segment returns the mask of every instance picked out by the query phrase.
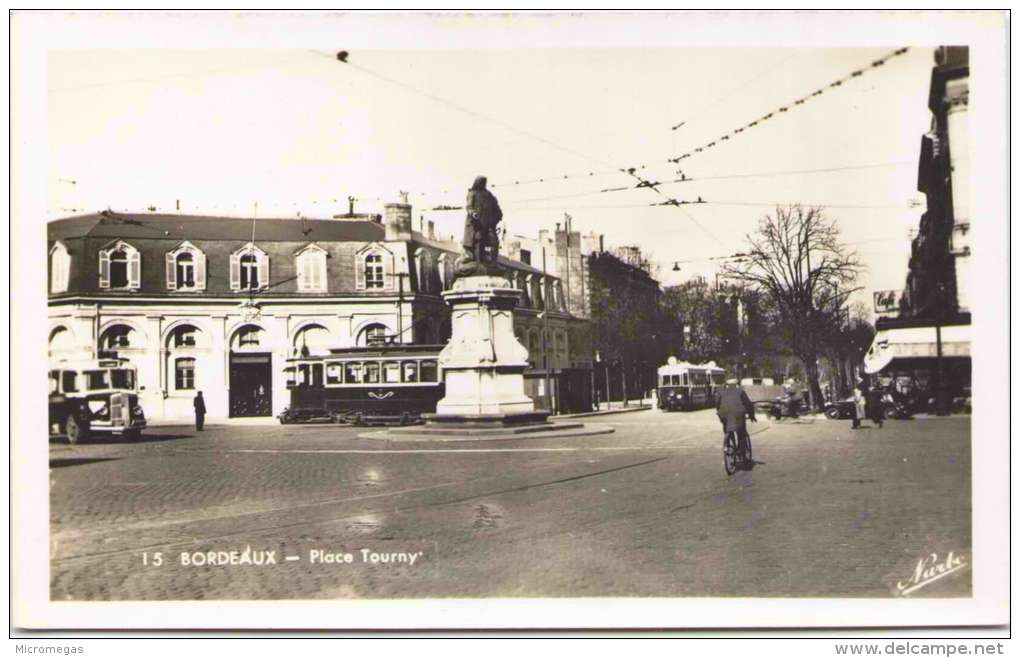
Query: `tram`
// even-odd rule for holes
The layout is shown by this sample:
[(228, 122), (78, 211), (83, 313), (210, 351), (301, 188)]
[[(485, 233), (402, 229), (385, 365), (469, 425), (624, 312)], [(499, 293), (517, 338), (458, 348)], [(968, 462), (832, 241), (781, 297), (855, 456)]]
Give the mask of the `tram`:
[(410, 424), (421, 422), (423, 413), (435, 412), (437, 403), (444, 396), (444, 384), (437, 356), (444, 345), (397, 344), (368, 347), (332, 349), (328, 355), (296, 357), (288, 360), (285, 372), (291, 405), (279, 415), (280, 422), (285, 424), (321, 419), (358, 425), (383, 423)]
[(725, 370), (712, 362), (700, 365), (677, 361), (675, 357), (670, 357), (667, 364), (658, 368), (658, 379), (657, 396), (659, 408), (667, 411), (684, 410), (684, 411), (711, 407), (714, 403), (715, 391), (725, 383)]

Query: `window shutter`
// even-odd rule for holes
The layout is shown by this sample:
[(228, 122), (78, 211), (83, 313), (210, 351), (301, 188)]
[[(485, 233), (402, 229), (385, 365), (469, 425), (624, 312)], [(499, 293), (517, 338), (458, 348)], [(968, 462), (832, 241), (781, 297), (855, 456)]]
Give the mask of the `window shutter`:
[(129, 271), (129, 287), (135, 289), (140, 288), (140, 253), (132, 249), (129, 253), (128, 267)]
[(232, 254), (230, 257), (230, 289), (237, 292), (240, 288), (240, 254)]
[(314, 289), (319, 292), (326, 292), (327, 288), (326, 282), (327, 264), (327, 255), (323, 252), (317, 252), (311, 263), (312, 265), (313, 282), (312, 284)]
[(258, 270), (258, 281), (260, 289), (268, 287), (269, 283), (269, 257), (265, 254), (258, 254), (257, 258)]
[(384, 271), (384, 289), (391, 291), (395, 289), (394, 262), (394, 258), (390, 255), (383, 255)]
[(204, 253), (198, 251), (193, 252), (194, 262), (194, 274), (195, 280), (194, 282), (196, 290), (205, 290), (206, 286), (206, 259)]
[(165, 257), (166, 259), (166, 284), (168, 290), (177, 290), (176, 275), (176, 257), (174, 252), (168, 252)]
[(99, 287), (103, 289), (108, 289), (110, 286), (110, 257), (108, 251), (99, 251)]
[(365, 275), (366, 259), (371, 252), (366, 252), (357, 257), (355, 265), (356, 285), (356, 290), (361, 291), (366, 289)]
[(297, 271), (297, 285), (298, 291), (303, 292), (309, 290), (309, 255), (308, 252), (300, 254), (296, 259)]

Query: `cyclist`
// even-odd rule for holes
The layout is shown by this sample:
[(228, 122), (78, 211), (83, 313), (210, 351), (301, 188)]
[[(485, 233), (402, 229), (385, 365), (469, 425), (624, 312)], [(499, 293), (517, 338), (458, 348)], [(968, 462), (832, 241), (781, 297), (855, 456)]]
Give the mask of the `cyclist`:
[(736, 431), (738, 438), (738, 451), (739, 455), (745, 455), (749, 437), (746, 426), (746, 418), (757, 423), (754, 407), (746, 393), (738, 384), (737, 379), (730, 379), (725, 382), (725, 387), (719, 390), (716, 396), (716, 404), (717, 414), (724, 428), (724, 435)]

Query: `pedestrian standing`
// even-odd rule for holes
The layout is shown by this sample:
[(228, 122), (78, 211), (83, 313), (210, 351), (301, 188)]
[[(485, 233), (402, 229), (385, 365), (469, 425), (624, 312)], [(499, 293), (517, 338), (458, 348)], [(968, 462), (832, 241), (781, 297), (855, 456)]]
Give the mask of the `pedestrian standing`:
[(870, 388), (865, 395), (865, 409), (867, 418), (873, 422), (878, 428), (882, 428), (883, 424), (883, 391), (877, 386)]
[(203, 431), (204, 419), (206, 412), (206, 408), (203, 396), (201, 391), (198, 391), (193, 401), (195, 416), (196, 431)]
[(853, 389), (853, 404), (852, 429), (858, 429), (861, 427), (860, 422), (865, 416), (865, 392), (867, 385), (862, 379)]

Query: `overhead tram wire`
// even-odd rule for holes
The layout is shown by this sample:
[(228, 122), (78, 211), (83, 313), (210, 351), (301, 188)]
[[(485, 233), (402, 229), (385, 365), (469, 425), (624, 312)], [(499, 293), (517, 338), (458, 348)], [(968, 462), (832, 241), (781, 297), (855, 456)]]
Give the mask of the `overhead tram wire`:
[(854, 78), (862, 76), (865, 72), (882, 66), (890, 60), (908, 52), (909, 48), (905, 47), (891, 52), (884, 56), (871, 62), (868, 66), (857, 69), (842, 77), (806, 95), (779, 107), (768, 113), (740, 127), (723, 134), (704, 144), (675, 157), (669, 159), (669, 162), (677, 164), (686, 159), (724, 142), (771, 119), (789, 111), (795, 107), (803, 105), (809, 100), (821, 95), (828, 89), (839, 87)]
[[(501, 120), (475, 111), (448, 100), (376, 72), (351, 62), (347, 51), (340, 51), (334, 56), (338, 61), (364, 74), (417, 94), (480, 120), (488, 121), (515, 133), (537, 141), (551, 148), (606, 166), (614, 166), (601, 159), (555, 143), (545, 138), (525, 130), (520, 129)], [(639, 180), (643, 187), (648, 187), (661, 196), (665, 196), (647, 181), (636, 175), (636, 171), (645, 167), (645, 164), (639, 166), (619, 169), (620, 173), (625, 173)], [(684, 210), (680, 210), (686, 217), (708, 235), (721, 244), (721, 240)], [(319, 55), (324, 55), (321, 51), (312, 50)]]
[[(478, 119), (495, 123), (506, 129), (575, 156), (612, 167), (610, 163), (583, 153), (574, 149), (556, 144), (545, 138), (515, 127), (499, 119), (476, 112), (453, 102), (353, 63), (349, 59), (349, 53), (343, 52), (344, 58), (338, 58), (336, 54), (312, 49), (310, 53), (332, 60), (337, 59), (361, 72), (455, 109)], [(814, 97), (820, 95), (827, 89), (840, 86), (846, 81), (861, 75), (867, 70), (877, 68), (892, 58), (906, 53), (909, 49), (901, 48), (847, 75), (820, 88), (814, 92), (794, 101), (791, 105), (785, 106), (699, 148), (703, 151), (731, 138), (735, 135), (763, 121), (788, 111)], [(614, 168), (607, 170), (551, 175), (523, 180), (489, 182), (493, 189), (535, 184), (554, 183), (572, 180), (586, 179), (626, 172), (626, 168)], [(660, 164), (678, 164), (680, 159), (691, 156), (694, 152), (662, 161), (639, 163), (632, 168), (636, 171)], [(413, 195), (426, 197), (441, 194), (448, 194), (455, 191), (446, 189), (438, 192), (422, 192), (410, 191)], [(768, 75), (783, 65), (795, 55), (791, 55), (757, 77)], [(698, 120), (698, 117), (680, 122), (685, 126)], [(713, 103), (717, 104), (725, 99), (725, 95)], [(745, 84), (732, 90), (735, 91), (749, 85)], [(679, 179), (671, 182), (686, 182)], [(706, 176), (699, 180), (709, 180)]]

